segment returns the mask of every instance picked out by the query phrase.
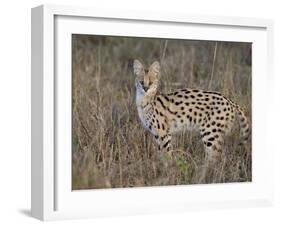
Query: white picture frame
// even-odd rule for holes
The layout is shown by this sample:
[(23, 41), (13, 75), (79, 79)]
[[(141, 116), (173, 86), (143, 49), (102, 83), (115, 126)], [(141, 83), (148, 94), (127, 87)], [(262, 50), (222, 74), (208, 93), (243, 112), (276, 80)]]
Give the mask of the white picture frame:
[[(272, 84), (273, 40), (273, 24), (271, 20), (247, 18), (173, 14), (166, 12), (156, 14), (152, 12), (140, 12), (92, 9), (80, 7), (44, 5), (32, 9), (32, 187), (31, 213), (33, 217), (43, 220), (48, 220), (151, 213), (193, 210), (198, 209), (243, 207), (271, 205), (273, 201), (273, 179), (271, 175), (273, 171), (273, 152), (266, 139), (266, 118), (267, 110), (261, 104), (270, 104), (265, 99), (271, 95), (270, 88)], [(176, 186), (147, 188), (107, 189), (84, 191), (72, 191), (69, 179), (71, 172), (71, 156), (69, 152), (60, 150), (70, 150), (71, 146), (69, 142), (71, 135), (69, 105), (67, 99), (71, 100), (71, 69), (69, 65), (71, 53), (69, 42), (71, 33), (101, 34), (108, 35), (123, 35), (143, 37), (156, 37), (236, 41), (253, 41), (253, 150), (257, 150), (253, 155), (253, 182), (239, 184), (223, 184)], [(135, 25), (146, 28), (146, 33), (139, 32), (142, 29), (134, 29)], [(260, 88), (269, 92), (259, 92)], [(184, 32), (179, 32), (179, 26)]]

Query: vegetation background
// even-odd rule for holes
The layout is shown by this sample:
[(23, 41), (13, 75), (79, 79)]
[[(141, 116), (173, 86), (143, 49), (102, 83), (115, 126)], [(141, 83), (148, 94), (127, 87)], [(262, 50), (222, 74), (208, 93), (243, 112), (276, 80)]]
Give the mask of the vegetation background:
[(211, 178), (201, 178), (204, 167), (204, 152), (199, 133), (183, 131), (173, 139), (173, 148), (178, 150), (173, 158), (169, 157), (166, 153), (159, 153), (151, 135), (143, 128), (138, 117), (135, 102), (135, 95), (134, 76), (132, 72), (132, 59), (138, 58), (148, 67), (153, 61), (158, 60), (161, 65), (161, 92), (165, 93), (175, 89), (188, 87), (221, 92), (242, 107), (251, 122), (251, 43), (190, 40), (174, 40), (143, 38), (72, 35), (72, 42), (72, 137), (72, 189), (81, 189), (173, 185), (207, 183), (243, 182), (251, 181), (252, 175), (251, 152), (251, 138), (243, 148), (236, 145), (239, 138), (239, 126), (226, 138), (226, 142), (223, 159), (218, 165), (216, 172)]

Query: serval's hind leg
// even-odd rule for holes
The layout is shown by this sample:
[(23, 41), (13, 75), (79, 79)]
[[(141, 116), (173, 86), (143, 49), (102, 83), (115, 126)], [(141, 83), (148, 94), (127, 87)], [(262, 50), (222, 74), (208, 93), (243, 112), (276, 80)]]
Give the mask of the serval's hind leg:
[(223, 134), (219, 133), (214, 134), (216, 135), (205, 136), (202, 138), (204, 146), (205, 152), (205, 161), (200, 181), (204, 183), (211, 183), (216, 181), (216, 174), (217, 170), (222, 158), (223, 140)]

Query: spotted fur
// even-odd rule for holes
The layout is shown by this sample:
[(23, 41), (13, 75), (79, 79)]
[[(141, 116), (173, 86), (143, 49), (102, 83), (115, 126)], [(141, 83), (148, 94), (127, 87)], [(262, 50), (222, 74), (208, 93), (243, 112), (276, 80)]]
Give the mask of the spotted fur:
[(249, 133), (249, 125), (246, 117), (240, 106), (234, 103), (220, 93), (187, 88), (183, 89), (179, 89), (167, 94), (162, 94), (158, 93), (158, 89), (160, 77), (160, 65), (156, 60), (146, 71), (143, 66), (138, 60), (134, 60), (134, 73), (136, 76), (135, 85), (136, 83), (136, 103), (139, 117), (144, 127), (153, 134), (160, 150), (170, 151), (171, 147), (171, 139), (173, 134), (184, 129), (199, 131), (201, 136), (208, 159), (213, 160), (220, 156), (222, 152), (224, 139), (225, 134), (229, 133), (235, 122), (235, 118), (238, 117), (240, 124), (242, 143), (247, 140)]

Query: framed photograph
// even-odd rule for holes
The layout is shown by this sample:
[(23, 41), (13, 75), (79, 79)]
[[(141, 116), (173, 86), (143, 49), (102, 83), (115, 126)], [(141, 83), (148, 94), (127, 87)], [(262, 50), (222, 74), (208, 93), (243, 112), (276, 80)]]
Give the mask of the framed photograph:
[(272, 165), (273, 161), (267, 138), (266, 115), (272, 75), (273, 22), (269, 20), (246, 18), (187, 15), (166, 13), (128, 12), (48, 5), (32, 8), (32, 216), (44, 220), (184, 211), (198, 209), (243, 207), (271, 205), (273, 200)]

